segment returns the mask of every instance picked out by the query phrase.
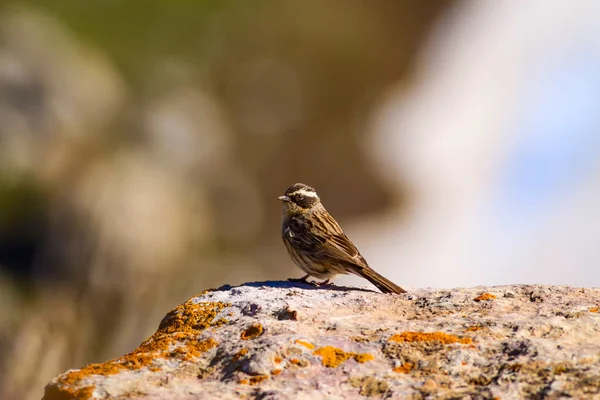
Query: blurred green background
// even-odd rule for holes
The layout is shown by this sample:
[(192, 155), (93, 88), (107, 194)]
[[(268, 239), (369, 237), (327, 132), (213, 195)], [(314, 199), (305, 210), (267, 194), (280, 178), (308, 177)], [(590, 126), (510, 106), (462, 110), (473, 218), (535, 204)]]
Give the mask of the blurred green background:
[(410, 202), (410, 189), (401, 185), (390, 186), (365, 155), (368, 118), (390, 86), (411, 86), (414, 58), (435, 20), (453, 3), (444, 1), (191, 1), (49, 0), (43, 1), (0, 1), (0, 305), (0, 399), (40, 399), (44, 385), (59, 372), (126, 353), (153, 332), (164, 313), (188, 297), (210, 287), (266, 279), (281, 279), (300, 275), (288, 259), (279, 237), (280, 206), (276, 199), (291, 183), (302, 182), (315, 186), (342, 224), (354, 217), (375, 214), (392, 206), (400, 209)]

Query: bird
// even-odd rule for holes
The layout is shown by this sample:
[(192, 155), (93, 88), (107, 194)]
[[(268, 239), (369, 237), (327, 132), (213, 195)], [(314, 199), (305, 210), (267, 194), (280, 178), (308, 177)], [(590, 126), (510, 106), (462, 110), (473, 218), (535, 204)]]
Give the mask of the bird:
[(307, 274), (299, 279), (290, 279), (293, 281), (306, 282), (310, 276), (325, 280), (317, 285), (329, 285), (331, 278), (339, 274), (352, 274), (357, 275), (369, 281), (383, 293), (401, 294), (407, 291), (373, 270), (354, 244), (346, 235), (340, 226), (324, 207), (314, 188), (303, 183), (296, 183), (289, 187), (282, 196), (278, 197), (282, 204), (282, 212), (281, 235), (288, 253), (295, 264)]

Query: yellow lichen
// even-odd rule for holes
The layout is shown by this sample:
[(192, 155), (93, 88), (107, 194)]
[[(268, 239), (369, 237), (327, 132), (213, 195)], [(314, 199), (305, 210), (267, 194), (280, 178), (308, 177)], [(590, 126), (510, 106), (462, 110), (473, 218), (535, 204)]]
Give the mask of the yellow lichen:
[[(160, 325), (156, 333), (146, 340), (134, 351), (118, 358), (99, 364), (90, 364), (80, 369), (70, 372), (62, 377), (59, 382), (60, 387), (77, 385), (84, 378), (91, 375), (113, 375), (125, 370), (136, 370), (146, 367), (154, 371), (158, 370), (152, 363), (159, 358), (174, 358), (184, 361), (188, 361), (215, 347), (218, 343), (212, 338), (201, 340), (197, 339), (198, 335), (207, 328), (219, 326), (227, 322), (223, 319), (215, 320), (218, 313), (230, 305), (217, 302), (211, 302), (197, 303), (190, 299), (169, 312)], [(51, 394), (54, 386), (50, 386), (46, 391), (45, 400)], [(84, 392), (92, 392), (88, 389), (80, 388), (79, 391), (84, 391), (78, 398), (85, 398)]]
[(242, 332), (241, 337), (242, 340), (249, 340), (257, 338), (258, 336), (262, 335), (263, 331), (263, 329), (262, 325), (257, 323), (250, 326)]
[(280, 374), (283, 370), (281, 369), (275, 369), (270, 372), (272, 376), (273, 375), (277, 375)]
[(403, 332), (400, 334), (395, 334), (388, 340), (400, 343), (407, 342), (417, 342), (438, 341), (444, 344), (452, 344), (456, 343), (467, 344), (472, 344), (472, 338), (461, 338), (457, 336), (448, 334), (441, 332)]
[(295, 343), (305, 347), (310, 350), (313, 350), (315, 347), (312, 343), (301, 340), (296, 340)]
[(488, 293), (484, 293), (473, 299), (473, 300), (477, 302), (484, 301), (488, 301), (496, 298), (496, 296), (492, 294)]
[(374, 359), (373, 355), (366, 353), (360, 353), (360, 354), (349, 352), (345, 352), (341, 349), (331, 346), (327, 346), (316, 349), (313, 354), (318, 356), (322, 356), (322, 362), (323, 366), (331, 368), (335, 368), (342, 364), (347, 360), (351, 358), (355, 359), (358, 363), (363, 363)]
[(414, 364), (409, 362), (406, 362), (399, 366), (394, 368), (393, 369), (394, 372), (407, 374), (414, 368)]

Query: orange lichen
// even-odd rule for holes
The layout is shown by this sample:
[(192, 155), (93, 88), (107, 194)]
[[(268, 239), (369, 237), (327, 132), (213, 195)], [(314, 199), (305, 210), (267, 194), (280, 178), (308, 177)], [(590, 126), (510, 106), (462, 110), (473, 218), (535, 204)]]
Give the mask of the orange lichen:
[(298, 366), (299, 367), (306, 367), (310, 365), (310, 364), (307, 360), (295, 358), (291, 358), (293, 359), (290, 359), (290, 363)]
[(272, 376), (273, 375), (277, 375), (280, 374), (283, 370), (281, 369), (275, 369), (270, 372)]
[(409, 362), (406, 362), (399, 366), (394, 368), (393, 369), (394, 372), (407, 374), (408, 373), (414, 368), (414, 364)]
[(472, 332), (481, 330), (485, 329), (485, 327), (478, 325), (476, 326), (470, 326), (465, 329), (465, 332)]
[(323, 366), (331, 368), (335, 368), (342, 364), (347, 360), (351, 358), (355, 359), (358, 363), (363, 363), (374, 359), (373, 355), (367, 353), (363, 353), (359, 354), (350, 352), (345, 352), (338, 348), (331, 346), (327, 346), (316, 349), (313, 354), (318, 356), (322, 356), (322, 362)]
[(43, 400), (86, 400), (91, 398), (94, 390), (96, 386), (87, 386), (75, 389), (63, 386), (59, 387), (54, 385), (47, 387), (44, 396)]
[(247, 379), (242, 379), (237, 383), (242, 384), (249, 384), (249, 380)]
[(348, 353), (352, 355), (350, 356), (353, 358), (359, 363), (364, 363), (368, 361), (374, 360), (375, 357), (372, 355), (368, 353), (358, 353), (360, 354)]
[(477, 302), (484, 301), (488, 301), (496, 298), (496, 296), (492, 294), (488, 293), (484, 293), (473, 299), (473, 300)]
[(296, 340), (295, 343), (305, 347), (310, 350), (313, 350), (315, 347), (312, 343), (301, 340)]
[(254, 385), (258, 384), (263, 381), (268, 379), (270, 378), (266, 375), (257, 375), (259, 376), (254, 376), (250, 377), (249, 382), (250, 385)]
[(169, 358), (177, 358), (184, 361), (189, 361), (194, 358), (196, 358), (207, 351), (217, 346), (218, 344), (214, 339), (210, 338), (206, 340), (199, 340), (193, 339), (185, 341), (185, 346), (181, 346), (176, 348), (169, 353)]
[(263, 334), (263, 329), (262, 325), (257, 323), (250, 326), (242, 332), (241, 337), (242, 340), (249, 340), (254, 339), (258, 337)]
[(60, 385), (76, 385), (84, 378), (91, 375), (112, 375), (127, 370), (136, 370), (146, 367), (156, 372), (157, 367), (153, 366), (154, 360), (161, 358), (175, 358), (182, 361), (188, 361), (215, 347), (218, 343), (212, 338), (200, 340), (196, 336), (209, 327), (217, 327), (227, 322), (223, 319), (215, 320), (220, 311), (230, 305), (228, 304), (213, 302), (194, 302), (192, 298), (169, 312), (160, 325), (156, 333), (140, 344), (139, 348), (128, 354), (100, 364), (91, 364), (81, 369), (73, 371), (60, 378)]
[(278, 364), (282, 362), (282, 358), (279, 356), (275, 356), (274, 358), (274, 362)]
[(248, 349), (247, 348), (243, 348), (237, 352), (233, 357), (233, 362), (235, 362), (239, 360), (242, 357), (248, 353)]
[(394, 341), (399, 343), (410, 342), (417, 342), (438, 341), (444, 344), (452, 344), (456, 343), (467, 344), (472, 344), (472, 339), (467, 337), (465, 338), (461, 338), (457, 336), (448, 334), (441, 332), (409, 332), (407, 331), (400, 334), (396, 334), (390, 337), (389, 341)]
[(215, 321), (218, 314), (225, 308), (231, 305), (219, 302), (205, 302), (195, 303), (192, 298), (181, 305), (170, 311), (162, 321), (159, 327), (159, 331), (167, 334), (179, 332), (196, 334), (210, 327), (218, 327), (228, 322), (222, 318)]
[(600, 307), (592, 307), (587, 311), (594, 313), (599, 313), (600, 311)]

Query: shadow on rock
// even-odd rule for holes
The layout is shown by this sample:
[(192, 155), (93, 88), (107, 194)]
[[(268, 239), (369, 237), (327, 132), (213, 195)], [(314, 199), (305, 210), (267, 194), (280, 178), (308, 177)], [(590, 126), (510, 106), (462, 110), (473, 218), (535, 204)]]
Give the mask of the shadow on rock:
[(249, 282), (236, 286), (226, 285), (222, 286), (217, 289), (219, 291), (226, 291), (231, 289), (234, 287), (260, 287), (281, 288), (290, 289), (294, 288), (308, 290), (327, 290), (348, 292), (349, 291), (357, 291), (373, 293), (380, 293), (376, 291), (364, 288), (343, 286), (338, 286), (334, 284), (320, 285), (310, 282), (300, 282), (285, 280), (287, 281), (273, 281)]

